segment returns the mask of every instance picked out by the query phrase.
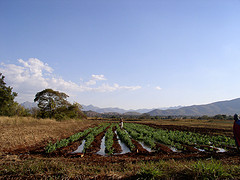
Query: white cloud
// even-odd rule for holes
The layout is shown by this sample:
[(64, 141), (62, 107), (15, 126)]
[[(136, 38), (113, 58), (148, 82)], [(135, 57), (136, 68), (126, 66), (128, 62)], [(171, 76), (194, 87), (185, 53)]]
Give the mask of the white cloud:
[(156, 88), (157, 90), (161, 90), (163, 89), (159, 86), (157, 86)]
[(92, 78), (99, 81), (105, 80), (107, 79), (103, 76), (105, 75), (92, 75)]
[(105, 75), (92, 75), (92, 77), (89, 81), (85, 83), (87, 86), (95, 85), (97, 82), (98, 81), (103, 81), (107, 79), (103, 76)]
[(66, 81), (53, 73), (53, 69), (47, 64), (36, 58), (31, 58), (26, 61), (20, 59), (17, 61), (21, 64), (19, 65), (12, 64), (8, 64), (0, 63), (0, 72), (2, 72), (5, 77), (6, 83), (14, 88), (14, 91), (18, 93), (18, 100), (22, 102), (25, 101), (32, 101), (36, 93), (44, 89), (49, 88), (56, 90), (65, 92), (67, 94), (76, 95), (76, 93), (89, 91), (98, 92), (111, 92), (119, 90), (131, 90), (133, 91), (141, 88), (141, 86), (121, 86), (116, 83), (110, 86), (107, 82), (101, 84), (101, 81), (108, 81), (103, 75), (98, 75), (92, 74), (91, 79), (86, 82), (82, 81), (82, 83), (78, 84), (71, 81)]
[(25, 61), (21, 59), (17, 60), (22, 64), (23, 64), (25, 68), (28, 68), (29, 72), (34, 75), (37, 76), (42, 76), (43, 69), (44, 70), (48, 72), (51, 73), (53, 72), (53, 69), (52, 68), (48, 66), (49, 65), (45, 63), (45, 64), (41, 61), (36, 58), (31, 58), (27, 61)]
[(103, 92), (112, 92), (118, 90), (136, 90), (141, 88), (141, 86), (121, 86), (117, 84), (116, 83), (112, 86), (108, 84), (105, 83), (103, 84), (102, 85), (98, 87), (93, 89), (94, 91)]

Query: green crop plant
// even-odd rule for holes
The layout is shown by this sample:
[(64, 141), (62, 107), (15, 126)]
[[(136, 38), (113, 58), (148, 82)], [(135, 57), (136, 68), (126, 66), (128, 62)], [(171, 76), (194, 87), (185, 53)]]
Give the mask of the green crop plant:
[(143, 143), (147, 145), (151, 148), (154, 148), (156, 145), (154, 140), (150, 134), (148, 132), (148, 134), (145, 132), (143, 133), (139, 131), (135, 131), (137, 130), (131, 128), (131, 125), (133, 124), (127, 123), (126, 123), (124, 128), (126, 129), (130, 136), (134, 139), (138, 141), (140, 141), (145, 142)]
[(109, 125), (109, 123), (105, 123), (107, 124), (104, 124), (100, 127), (93, 130), (86, 136), (85, 141), (83, 152), (86, 152), (86, 149), (88, 149), (93, 141), (94, 141), (95, 136), (96, 136), (105, 130)]
[(65, 147), (70, 143), (74, 142), (83, 137), (87, 135), (87, 134), (95, 129), (96, 129), (100, 126), (97, 126), (93, 128), (89, 128), (82, 132), (79, 132), (69, 137), (70, 138), (60, 140), (53, 144), (52, 142), (48, 143), (48, 144), (45, 148), (45, 152), (48, 153), (50, 153), (56, 150), (57, 149), (64, 147)]
[(112, 128), (117, 124), (112, 124), (108, 130), (106, 131), (105, 138), (105, 152), (109, 154), (113, 154), (114, 150), (113, 146), (112, 148), (114, 142), (113, 140), (114, 134)]
[[(116, 127), (117, 127), (116, 131), (117, 129), (117, 133), (122, 142), (124, 142), (128, 147), (131, 151), (133, 151), (135, 147), (133, 143), (132, 142), (132, 141), (129, 136), (124, 130), (120, 129), (119, 125), (117, 123)], [(125, 124), (127, 124), (126, 122)]]
[[(148, 141), (148, 139), (151, 139), (151, 144), (155, 141), (166, 145), (170, 145), (173, 146), (178, 149), (184, 149), (183, 147), (178, 144), (183, 144), (192, 146), (201, 145), (210, 145), (215, 147), (228, 146), (234, 146), (234, 140), (228, 137), (224, 136), (214, 136), (204, 135), (197, 133), (190, 132), (176, 131), (157, 129), (144, 125), (133, 123), (125, 123), (125, 128), (133, 138), (138, 140), (145, 141), (143, 140)], [(147, 142), (144, 143), (148, 144)]]

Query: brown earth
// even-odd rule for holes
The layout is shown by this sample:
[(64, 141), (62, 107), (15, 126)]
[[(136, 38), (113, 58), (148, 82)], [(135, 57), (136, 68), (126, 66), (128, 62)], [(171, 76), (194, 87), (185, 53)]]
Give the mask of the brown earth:
[[(168, 147), (162, 144), (157, 144), (156, 147), (157, 151), (151, 152), (146, 151), (137, 141), (133, 140), (133, 142), (136, 148), (133, 152), (125, 154), (121, 154), (109, 156), (103, 156), (96, 154), (100, 147), (101, 141), (105, 132), (101, 133), (95, 137), (95, 140), (92, 144), (90, 149), (85, 154), (81, 153), (72, 155), (71, 153), (80, 145), (83, 138), (75, 142), (64, 148), (62, 148), (53, 153), (47, 154), (45, 153), (44, 148), (49, 140), (56, 141), (57, 139), (51, 137), (51, 129), (55, 133), (60, 132), (60, 137), (65, 138), (75, 133), (83, 130), (91, 126), (95, 126), (100, 122), (90, 121), (90, 123), (85, 122), (76, 124), (75, 122), (71, 125), (67, 125), (67, 123), (58, 123), (52, 122), (52, 126), (61, 128), (61, 131), (51, 128), (47, 131), (49, 138), (40, 140), (39, 131), (35, 136), (39, 138), (36, 144), (30, 142), (30, 145), (26, 145), (23, 140), (18, 146), (9, 146), (7, 149), (5, 144), (2, 152), (1, 150), (0, 161), (4, 164), (10, 162), (16, 162), (16, 164), (26, 160), (40, 160), (55, 159), (64, 163), (83, 164), (87, 165), (89, 167), (93, 166), (106, 167), (118, 165), (124, 167), (126, 163), (135, 164), (139, 162), (157, 162), (160, 160), (173, 160), (177, 161), (186, 160), (211, 159), (212, 158), (221, 160), (224, 164), (239, 165), (240, 163), (240, 158), (239, 154), (235, 148), (229, 148), (227, 152), (223, 153), (216, 153), (216, 151), (211, 151), (201, 152), (190, 146), (185, 146), (186, 150), (182, 152), (174, 152)], [(206, 128), (192, 127), (168, 125), (157, 125), (152, 123), (147, 125), (157, 128), (172, 130), (189, 131), (204, 134), (214, 135), (217, 133), (221, 133), (221, 129), (213, 128)], [(121, 152), (121, 148), (119, 144), (116, 135), (114, 138), (114, 144), (115, 152)], [(106, 179), (106, 174), (105, 174), (92, 179)], [(37, 128), (46, 128), (45, 123), (44, 125)], [(16, 135), (18, 132), (10, 132)], [(113, 179), (114, 175), (108, 176)], [(8, 176), (14, 178), (18, 178), (14, 176)], [(33, 127), (32, 123), (29, 127)], [(77, 124), (82, 126), (78, 127)], [(23, 127), (27, 129), (27, 126)], [(73, 131), (73, 126), (75, 126)]]
[(113, 138), (114, 144), (113, 142), (114, 153), (121, 153), (122, 151), (120, 144), (118, 142), (117, 136), (115, 132), (116, 131), (116, 127), (113, 127), (114, 137)]
[(184, 126), (174, 125), (159, 125), (151, 123), (141, 123), (139, 124), (144, 124), (154, 128), (159, 128), (165, 130), (169, 130), (176, 131), (174, 130), (182, 131), (198, 133), (203, 134), (213, 135), (217, 135), (219, 134), (228, 136), (232, 137), (233, 135), (232, 130), (225, 129), (213, 128), (209, 128), (193, 127)]
[[(204, 152), (200, 152), (194, 148), (189, 146), (185, 146), (187, 151), (181, 152), (174, 152), (168, 147), (162, 144), (157, 144), (157, 152), (149, 152), (142, 147), (137, 141), (133, 140), (133, 142), (136, 148), (133, 152), (125, 154), (121, 154), (115, 155), (108, 157), (95, 154), (100, 148), (101, 141), (104, 135), (105, 131), (95, 137), (95, 141), (91, 144), (91, 148), (85, 153), (83, 157), (78, 155), (68, 155), (72, 152), (77, 149), (80, 144), (81, 140), (80, 140), (69, 145), (68, 147), (62, 148), (51, 154), (45, 154), (44, 149), (46, 143), (39, 143), (33, 146), (27, 147), (23, 146), (17, 149), (13, 150), (9, 149), (6, 154), (18, 155), (22, 158), (32, 158), (37, 156), (48, 157), (67, 157), (66, 161), (67, 160), (71, 161), (77, 157), (82, 157), (81, 159), (77, 158), (77, 161), (84, 161), (95, 162), (98, 164), (107, 163), (105, 162), (137, 161), (144, 160), (146, 161), (164, 159), (194, 159), (203, 158), (203, 159), (212, 157), (224, 159), (239, 158), (239, 154), (235, 148), (230, 148), (228, 152), (222, 153), (217, 153), (214, 151), (212, 152), (208, 151)], [(172, 126), (148, 124), (150, 126), (157, 128), (172, 130), (181, 130), (202, 133), (214, 134), (214, 133), (219, 131), (219, 129), (194, 128), (188, 128), (184, 126)], [(116, 137), (114, 140), (115, 147), (118, 143)]]

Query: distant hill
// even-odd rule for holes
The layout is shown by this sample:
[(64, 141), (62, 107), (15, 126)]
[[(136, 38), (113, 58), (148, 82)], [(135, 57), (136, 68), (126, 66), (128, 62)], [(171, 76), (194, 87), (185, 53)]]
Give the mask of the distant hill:
[[(209, 104), (201, 105), (197, 105), (182, 107), (181, 106), (171, 107), (166, 109), (160, 108), (162, 109), (144, 109), (132, 110), (128, 110), (117, 108), (101, 108), (91, 105), (87, 106), (83, 105), (83, 111), (90, 111), (89, 114), (99, 113), (104, 114), (108, 114), (110, 115), (116, 113), (115, 115), (119, 114), (128, 115), (139, 115), (142, 113), (147, 113), (152, 116), (180, 116), (178, 115), (187, 116), (200, 116), (204, 115), (213, 116), (219, 114), (221, 114), (232, 115), (236, 113), (240, 113), (240, 98), (236, 99), (216, 102)], [(21, 105), (28, 109), (30, 109), (33, 107), (37, 107), (37, 104), (33, 102), (25, 102), (21, 104)]]
[[(140, 115), (140, 114), (149, 112), (156, 109), (157, 108), (147, 109), (142, 109), (132, 110), (134, 109), (127, 110), (119, 108), (111, 108), (113, 107), (105, 108), (101, 108), (91, 105), (85, 106), (87, 105), (82, 105), (83, 109), (83, 111), (93, 111), (99, 113), (105, 113), (114, 112), (122, 114), (126, 114), (125, 113), (133, 115)], [(159, 109), (174, 109), (182, 107), (183, 106), (177, 106), (176, 107), (162, 108)]]
[(204, 115), (213, 116), (219, 114), (221, 114), (232, 115), (236, 113), (240, 113), (240, 98), (238, 98), (236, 99), (224, 101), (215, 102), (210, 104), (200, 105), (196, 105), (183, 107), (178, 109), (172, 109), (164, 110), (156, 109), (147, 113), (151, 115), (152, 116), (169, 116), (174, 115), (179, 116), (177, 115), (188, 116), (200, 116)]
[(92, 111), (82, 111), (87, 115), (85, 116), (92, 117), (100, 117), (101, 115), (102, 114)]
[(33, 108), (38, 107), (37, 104), (38, 103), (32, 102), (27, 101), (23, 103), (20, 104), (26, 109), (30, 109)]
[(123, 113), (127, 112), (128, 111), (123, 109), (117, 108), (101, 108), (91, 105), (87, 105), (89, 106), (82, 105), (83, 109), (83, 111), (94, 111), (98, 113), (103, 113), (114, 112), (122, 114)]
[(131, 112), (130, 110), (129, 112), (123, 113), (123, 115), (128, 116), (140, 116), (142, 113), (137, 112), (133, 111)]

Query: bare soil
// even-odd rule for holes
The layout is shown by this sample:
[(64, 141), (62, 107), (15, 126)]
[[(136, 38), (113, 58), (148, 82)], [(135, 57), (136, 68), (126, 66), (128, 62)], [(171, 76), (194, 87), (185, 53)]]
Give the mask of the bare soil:
[(113, 145), (114, 151), (114, 153), (121, 153), (122, 151), (120, 144), (118, 143), (118, 139), (116, 133), (115, 134), (116, 128), (115, 126), (113, 129), (114, 135), (113, 139), (114, 141)]
[(141, 123), (139, 124), (144, 124), (150, 126), (150, 127), (159, 128), (165, 130), (169, 130), (176, 131), (174, 130), (182, 131), (198, 133), (202, 134), (215, 135), (219, 135), (219, 134), (228, 136), (233, 137), (232, 130), (226, 129), (214, 128), (210, 128), (194, 127), (183, 126), (175, 125), (159, 125), (151, 123)]
[[(95, 163), (99, 165), (105, 164), (109, 162), (113, 163), (125, 162), (148, 161), (159, 161), (159, 159), (177, 159), (175, 160), (184, 159), (205, 159), (213, 157), (217, 159), (221, 159), (231, 164), (240, 163), (239, 153), (237, 152), (236, 148), (230, 148), (227, 152), (221, 153), (216, 153), (216, 151), (208, 152), (201, 152), (190, 146), (186, 146), (186, 150), (183, 152), (174, 152), (168, 147), (162, 144), (157, 144), (158, 151), (154, 152), (149, 152), (142, 147), (137, 141), (133, 140), (133, 142), (136, 148), (133, 152), (129, 153), (110, 156), (102, 156), (95, 153), (100, 150), (101, 141), (105, 133), (104, 131), (95, 137), (95, 141), (91, 144), (91, 148), (83, 155), (70, 155), (70, 153), (77, 149), (80, 144), (81, 140), (78, 141), (71, 144), (67, 147), (61, 149), (53, 153), (47, 154), (45, 153), (44, 148), (46, 143), (45, 141), (26, 148), (24, 145), (14, 150), (9, 149), (4, 155), (18, 155), (21, 159), (41, 157), (45, 158), (48, 157), (66, 157), (65, 161), (73, 161)], [(208, 134), (213, 135), (217, 132), (221, 131), (220, 129), (192, 128), (194, 127), (189, 128), (185, 126), (164, 125), (146, 124), (148, 125), (157, 128), (172, 130), (188, 131), (201, 133), (203, 134), (207, 133)], [(115, 136), (114, 141), (115, 153), (120, 151), (118, 142)]]

